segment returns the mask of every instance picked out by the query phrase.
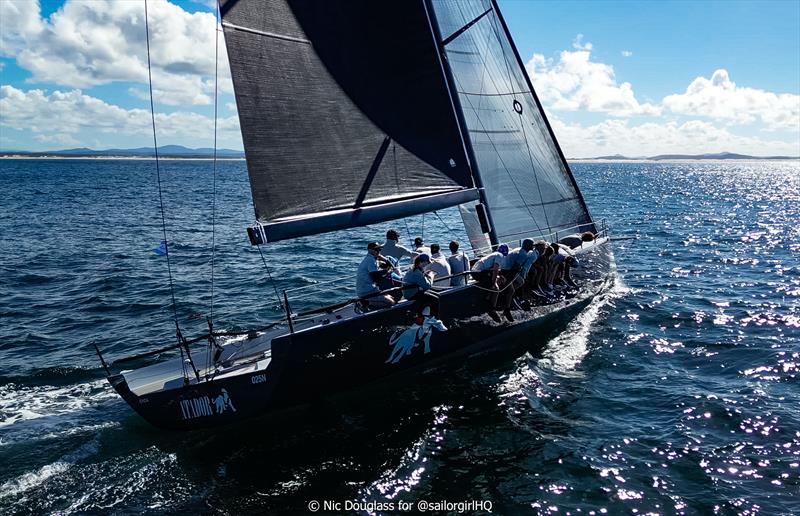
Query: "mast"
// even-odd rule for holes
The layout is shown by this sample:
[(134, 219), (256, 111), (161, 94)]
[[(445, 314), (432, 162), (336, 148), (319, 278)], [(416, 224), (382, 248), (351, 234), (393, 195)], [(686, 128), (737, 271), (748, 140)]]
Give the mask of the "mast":
[(497, 4), (497, 0), (491, 0), (492, 7), (496, 14), (510, 45), (522, 74), (537, 106), (539, 110), (554, 144), (583, 207), (594, 225), (593, 219), (582, 194), (579, 188), (569, 165), (557, 140), (547, 117), (539, 99), (534, 89), (526, 68), (520, 56), (504, 18)]
[(442, 51), (443, 45), (443, 38), (436, 18), (435, 11), (432, 7), (431, 0), (422, 0), (428, 19), (429, 24), (447, 86), (450, 100), (455, 114), (458, 121), (459, 131), (469, 162), (469, 167), (475, 186), (478, 190), (480, 202), (483, 206), (489, 227), (489, 238), (493, 249), (500, 244), (495, 228), (491, 212), (487, 203), (482, 177), (477, 170), (477, 161), (470, 138), (465, 135), (468, 130), (458, 94), (455, 90), (455, 81), (445, 55)]

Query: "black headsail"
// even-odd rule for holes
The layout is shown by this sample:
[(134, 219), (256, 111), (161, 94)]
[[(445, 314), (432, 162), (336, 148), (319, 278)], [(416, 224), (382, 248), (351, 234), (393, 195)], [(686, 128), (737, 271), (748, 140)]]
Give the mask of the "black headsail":
[[(441, 37), (444, 56), (452, 74), (457, 95), (476, 160), (475, 168), (485, 189), (485, 199), (498, 241), (517, 240), (526, 236), (543, 235), (580, 226), (586, 230), (593, 228), (591, 217), (553, 134), (496, 4), (493, 0), (430, 0)], [(472, 213), (462, 210), (471, 242), (486, 241)]]
[(279, 240), (394, 219), (472, 201), (478, 198), (457, 119), (423, 1), (325, 0), (221, 0), (221, 11), (238, 107), (256, 215), (269, 241)]

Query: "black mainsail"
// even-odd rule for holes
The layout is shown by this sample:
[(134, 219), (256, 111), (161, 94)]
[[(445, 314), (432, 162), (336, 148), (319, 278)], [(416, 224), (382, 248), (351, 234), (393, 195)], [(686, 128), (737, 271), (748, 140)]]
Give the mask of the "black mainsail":
[[(491, 215), (496, 241), (518, 240), (526, 236), (544, 235), (582, 225), (592, 228), (592, 220), (568, 166), (551, 130), (497, 6), (493, 0), (431, 0), (446, 61), (451, 71), (456, 92), (476, 161), (474, 168), (479, 175), (484, 189), (484, 200)], [(472, 212), (461, 210), (471, 242), (483, 242), (485, 238)]]
[(222, 0), (221, 9), (256, 214), (267, 240), (272, 241), (368, 224), (431, 211), (471, 201), (478, 198), (461, 134), (424, 2), (280, 0)]

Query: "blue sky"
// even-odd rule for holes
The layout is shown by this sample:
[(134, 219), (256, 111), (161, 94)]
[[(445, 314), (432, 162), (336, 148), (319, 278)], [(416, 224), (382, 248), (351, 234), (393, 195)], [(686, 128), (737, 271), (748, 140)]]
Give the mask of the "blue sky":
[[(800, 155), (800, 1), (636, 2), (499, 0), (501, 8), (559, 140), (569, 158), (621, 153), (631, 155), (733, 151), (761, 155)], [(85, 0), (0, 0), (0, 149), (46, 150), (73, 147), (111, 148), (151, 145), (142, 0), (95, 1)], [(213, 0), (149, 1), (159, 144), (210, 146), (213, 138), (214, 36)], [(223, 147), (242, 148), (224, 47), (220, 47), (219, 142)]]

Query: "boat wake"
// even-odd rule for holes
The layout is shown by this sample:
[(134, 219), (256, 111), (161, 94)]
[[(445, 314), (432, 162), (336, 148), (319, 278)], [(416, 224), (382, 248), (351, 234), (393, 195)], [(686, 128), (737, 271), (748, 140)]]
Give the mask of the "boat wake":
[(14, 384), (0, 385), (0, 446), (36, 439), (44, 439), (61, 435), (78, 433), (116, 424), (111, 422), (112, 417), (109, 413), (108, 421), (98, 423), (97, 408), (116, 400), (116, 395), (105, 379), (96, 381), (66, 386), (25, 386)]
[(518, 359), (516, 370), (504, 377), (497, 390), (509, 417), (521, 426), (535, 428), (540, 422), (527, 421), (532, 415), (529, 409), (533, 408), (537, 419), (543, 417), (553, 423), (566, 423), (557, 407), (571, 396), (565, 384), (571, 379), (583, 376), (583, 372), (579, 370), (579, 366), (590, 351), (591, 335), (596, 324), (603, 319), (605, 308), (615, 305), (616, 301), (634, 291), (623, 284), (619, 277), (615, 277), (609, 289), (594, 298), (588, 306), (572, 320), (562, 332), (547, 342), (538, 359), (528, 353)]
[(617, 300), (631, 293), (632, 289), (624, 285), (620, 277), (615, 277), (610, 289), (595, 297), (589, 305), (576, 317), (569, 323), (566, 329), (547, 343), (541, 353), (541, 357), (537, 363), (538, 368), (551, 370), (563, 374), (573, 371), (582, 361), (589, 351), (588, 345), (594, 326), (600, 318), (605, 307), (614, 305)]

